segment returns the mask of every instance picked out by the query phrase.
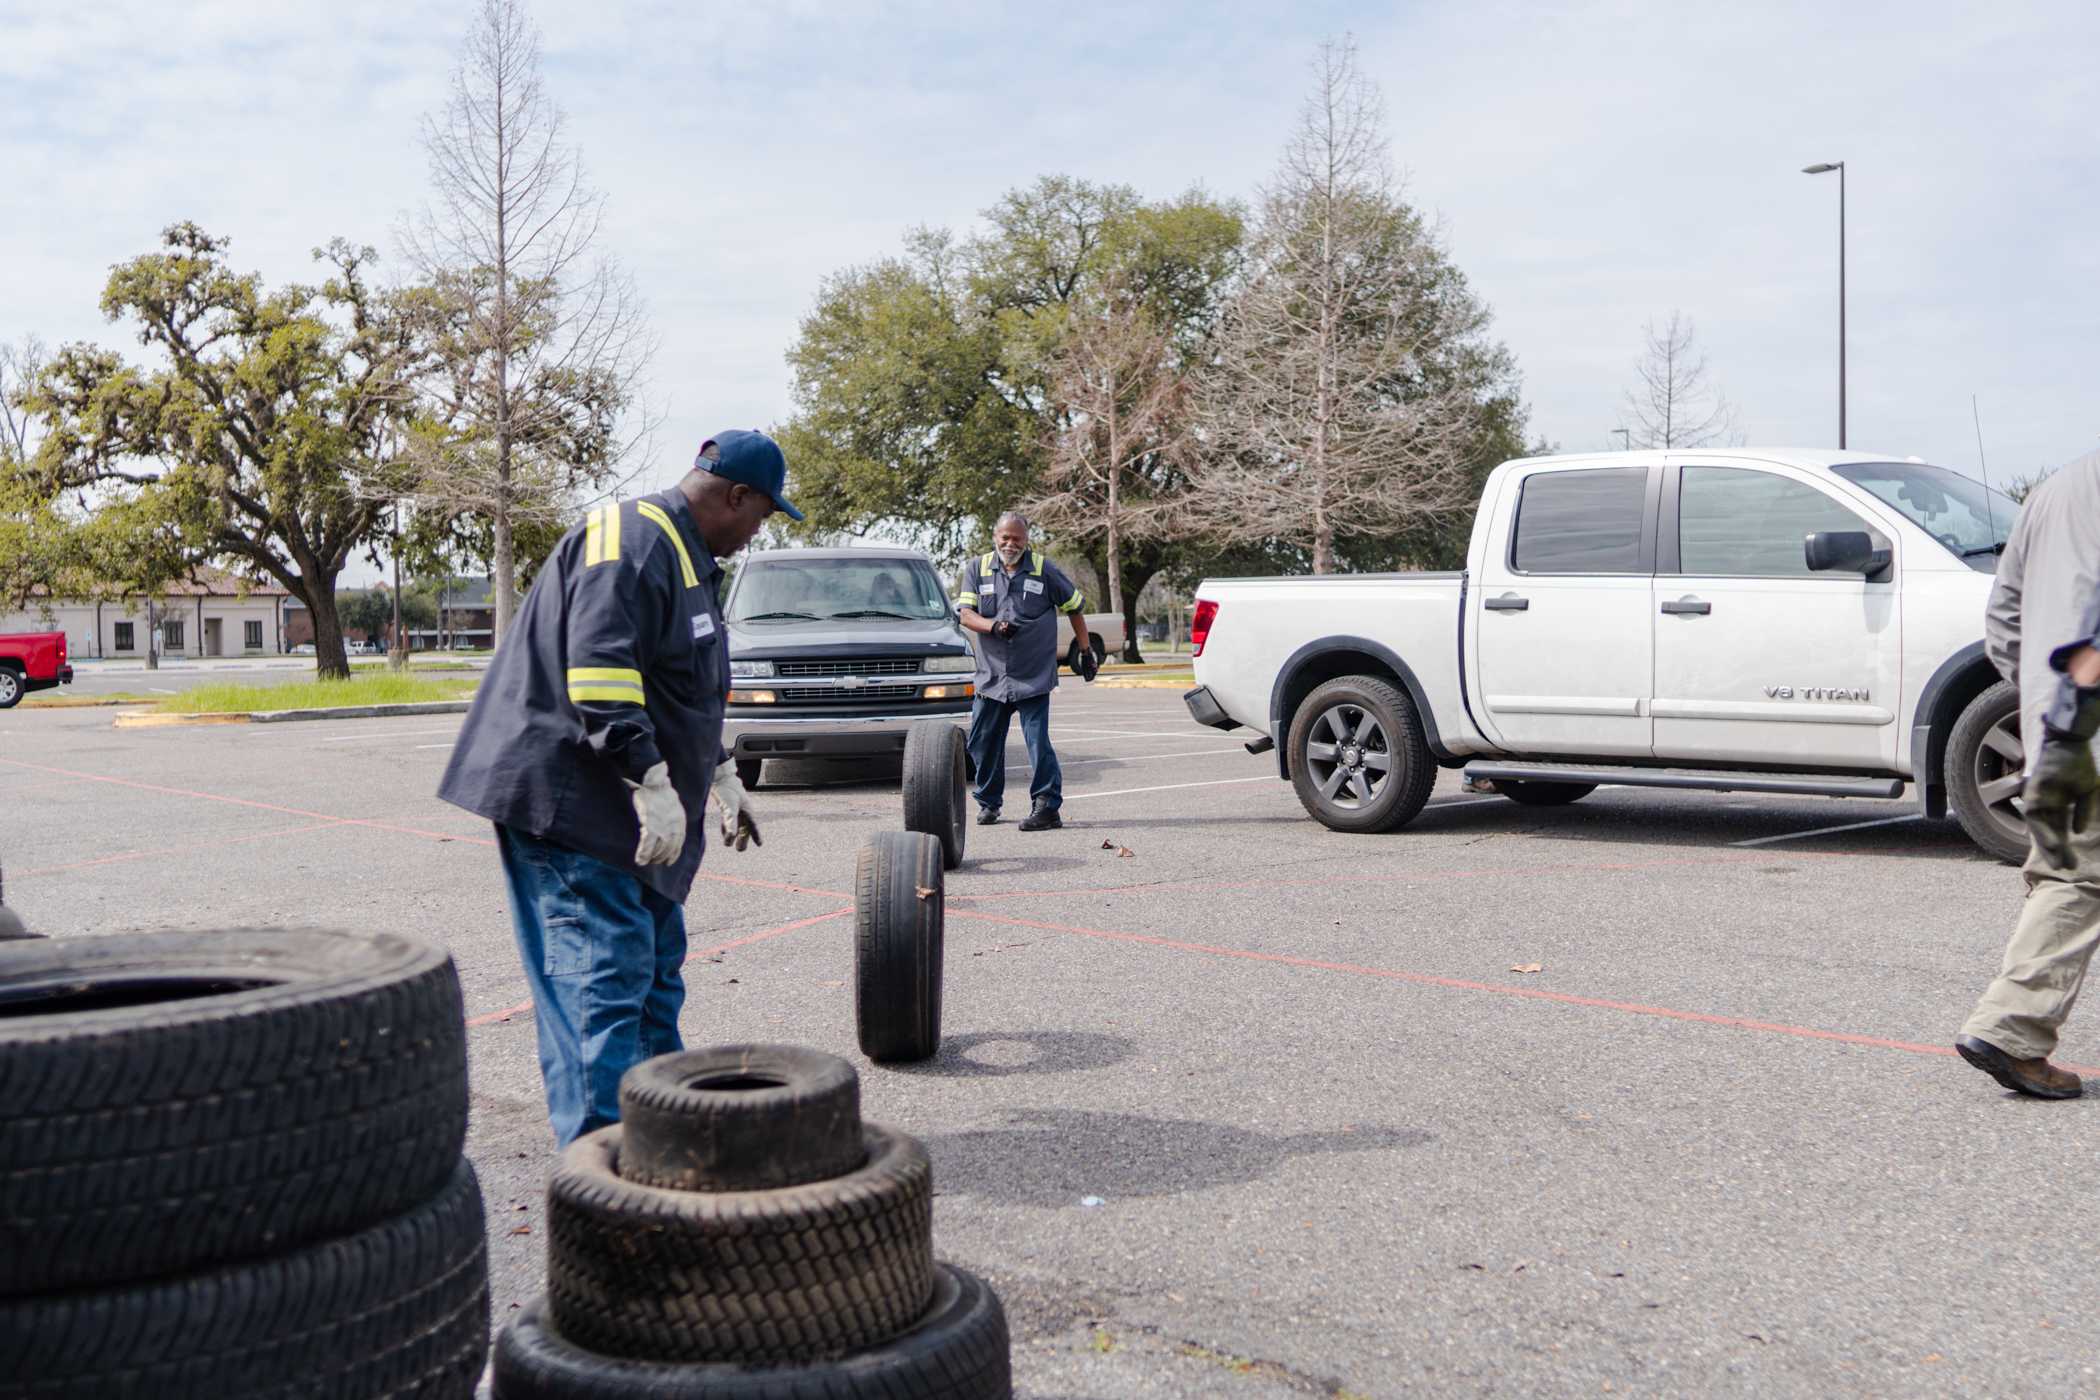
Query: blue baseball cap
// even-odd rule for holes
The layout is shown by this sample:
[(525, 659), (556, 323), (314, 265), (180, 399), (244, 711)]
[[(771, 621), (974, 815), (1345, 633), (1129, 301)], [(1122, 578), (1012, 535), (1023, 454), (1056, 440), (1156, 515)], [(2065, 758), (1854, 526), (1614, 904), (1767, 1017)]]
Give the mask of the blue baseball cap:
[(785, 498), (786, 463), (783, 451), (773, 439), (762, 432), (747, 430), (726, 430), (705, 440), (694, 462), (695, 469), (753, 488), (766, 494), (789, 519), (798, 522), (806, 517)]

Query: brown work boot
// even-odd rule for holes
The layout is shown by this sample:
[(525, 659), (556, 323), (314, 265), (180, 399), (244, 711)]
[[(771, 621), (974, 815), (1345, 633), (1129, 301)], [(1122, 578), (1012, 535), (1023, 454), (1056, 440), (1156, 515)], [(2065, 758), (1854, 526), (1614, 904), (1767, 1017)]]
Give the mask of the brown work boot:
[(1965, 1034), (1956, 1040), (1955, 1049), (1964, 1061), (1990, 1076), (2005, 1088), (2021, 1094), (2044, 1099), (2068, 1099), (2081, 1097), (2082, 1081), (2077, 1075), (2053, 1065), (2045, 1058), (2022, 1059), (2011, 1056), (1991, 1043)]

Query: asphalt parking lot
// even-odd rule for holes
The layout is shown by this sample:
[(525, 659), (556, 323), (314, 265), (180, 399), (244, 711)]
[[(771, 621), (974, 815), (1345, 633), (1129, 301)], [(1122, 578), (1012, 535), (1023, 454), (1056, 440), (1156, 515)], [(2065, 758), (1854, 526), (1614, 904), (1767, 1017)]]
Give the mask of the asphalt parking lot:
[[(2091, 1165), (2100, 1149), (2100, 1100), (2051, 1105), (2008, 1097), (1946, 1050), (1999, 955), (2020, 897), (2019, 877), (1904, 805), (1606, 790), (1556, 811), (1464, 794), (1450, 773), (1418, 822), (1393, 836), (1341, 837), (1310, 822), (1268, 758), (1189, 723), (1174, 692), (1067, 685), (1053, 707), (1068, 788), (1062, 832), (971, 828), (969, 863), (949, 878), (944, 1052), (929, 1066), (878, 1069), (857, 1056), (852, 1022), (850, 882), (859, 841), (900, 821), (895, 776), (769, 769), (762, 850), (711, 853), (689, 905), (687, 1042), (785, 1040), (839, 1052), (860, 1064), (867, 1115), (924, 1137), (935, 1163), (937, 1252), (993, 1280), (1014, 1323), (1017, 1393), (1028, 1398), (1451, 1394), (2059, 1395), (2100, 1391)], [(487, 827), (431, 797), (457, 717), (117, 731), (104, 710), (0, 714), (0, 844), (10, 904), (61, 938), (155, 926), (294, 922), (396, 930), (442, 941), (458, 960), (472, 1029), (473, 1156), (489, 1202), (497, 1322), (538, 1288), (547, 1135), (525, 999)], [(2061, 1059), (2100, 1067), (2100, 1011), (2074, 1016)]]

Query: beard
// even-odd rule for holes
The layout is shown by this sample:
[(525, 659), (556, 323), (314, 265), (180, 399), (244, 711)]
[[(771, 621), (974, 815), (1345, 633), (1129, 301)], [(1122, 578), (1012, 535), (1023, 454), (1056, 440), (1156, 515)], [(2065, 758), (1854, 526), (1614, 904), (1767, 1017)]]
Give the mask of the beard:
[(1018, 548), (1013, 549), (1001, 548), (995, 550), (998, 557), (1005, 566), (1011, 567), (1018, 563), (1026, 550)]

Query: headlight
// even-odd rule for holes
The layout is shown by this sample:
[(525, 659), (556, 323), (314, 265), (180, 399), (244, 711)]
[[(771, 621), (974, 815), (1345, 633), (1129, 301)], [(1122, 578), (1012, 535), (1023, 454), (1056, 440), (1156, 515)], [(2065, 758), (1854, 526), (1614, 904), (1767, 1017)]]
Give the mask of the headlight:
[(959, 656), (938, 656), (926, 658), (922, 669), (926, 673), (964, 673), (973, 672), (976, 668), (975, 658), (969, 654)]
[(775, 675), (775, 667), (773, 661), (744, 661), (732, 660), (730, 670), (732, 678), (769, 678)]

